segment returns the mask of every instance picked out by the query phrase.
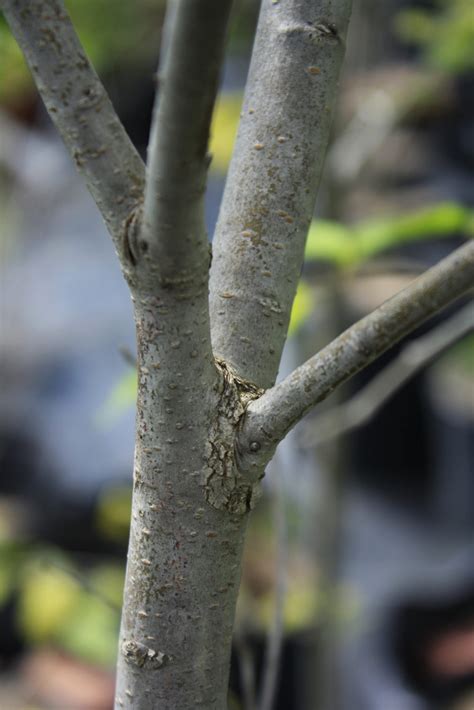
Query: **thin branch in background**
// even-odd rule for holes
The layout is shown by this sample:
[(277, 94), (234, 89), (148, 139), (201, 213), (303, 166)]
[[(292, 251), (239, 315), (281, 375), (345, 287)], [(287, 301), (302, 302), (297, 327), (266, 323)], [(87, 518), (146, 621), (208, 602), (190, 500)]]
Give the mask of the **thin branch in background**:
[(256, 696), (255, 659), (250, 646), (246, 638), (245, 629), (238, 629), (234, 635), (234, 644), (238, 659), (239, 673), (242, 692), (242, 710), (256, 710)]
[(367, 423), (394, 394), (410, 379), (447, 349), (474, 329), (474, 304), (471, 302), (450, 318), (428, 333), (406, 345), (397, 357), (371, 380), (367, 385), (350, 400), (331, 409), (310, 422), (302, 435), (301, 442), (303, 446), (315, 446), (347, 433)]
[(474, 241), (470, 241), (452, 253), (364, 318), (358, 321), (281, 382), (265, 392), (260, 398), (250, 403), (241, 435), (240, 449), (250, 457), (253, 453), (253, 466), (257, 467), (271, 456), (277, 444), (295, 424), (317, 404), (323, 400), (338, 386), (368, 365), (392, 346), (434, 314), (471, 289), (474, 283)]
[(275, 486), (273, 495), (277, 553), (276, 562), (275, 605), (273, 617), (268, 633), (265, 651), (262, 683), (258, 710), (272, 710), (277, 689), (284, 634), (284, 612), (288, 583), (289, 532), (286, 511), (285, 498), (281, 471), (276, 460), (276, 469), (273, 481)]
[(0, 6), (27, 61), (45, 105), (65, 144), (95, 201), (114, 239), (118, 254), (122, 253), (121, 237), (124, 223), (142, 197), (144, 185), (145, 170), (143, 163), (116, 114), (107, 94), (95, 71), (88, 60), (61, 0), (0, 0)]
[(137, 358), (135, 354), (126, 346), (120, 346), (119, 349), (120, 354), (125, 362), (129, 365), (134, 369), (138, 368), (137, 367)]
[(358, 277), (362, 276), (387, 275), (397, 274), (420, 276), (426, 269), (426, 265), (417, 260), (403, 257), (376, 257), (355, 266), (353, 270)]

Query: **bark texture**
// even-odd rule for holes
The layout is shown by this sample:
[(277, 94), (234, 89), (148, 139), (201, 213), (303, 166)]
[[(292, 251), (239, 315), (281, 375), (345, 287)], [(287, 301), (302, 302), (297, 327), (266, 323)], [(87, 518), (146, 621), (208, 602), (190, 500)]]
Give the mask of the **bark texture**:
[(452, 301), (474, 286), (474, 241), (469, 241), (418, 278), (414, 282), (348, 329), (317, 354), (249, 406), (240, 440), (241, 449), (248, 452), (255, 448), (254, 465), (258, 467), (272, 456), (277, 444), (298, 421), (319, 402), (326, 398), (334, 389), (370, 363), (406, 335)]
[(129, 237), (127, 275), (134, 303), (137, 332), (139, 381), (132, 517), (118, 663), (116, 707), (144, 710), (199, 707), (220, 709), (226, 706), (230, 645), (235, 605), (240, 577), (240, 562), (250, 491), (236, 484), (235, 476), (231, 475), (233, 440), (248, 394), (224, 364), (215, 362), (211, 346), (208, 300), (209, 247), (204, 221), (204, 194), (208, 164), (207, 151), (209, 127), (222, 57), (231, 0), (180, 0), (169, 7), (167, 48), (151, 130), (144, 205), (136, 214)]
[(281, 384), (273, 388), (303, 258), (304, 244), (323, 164), (350, 11), (349, 0), (263, 0), (239, 134), (217, 229), (208, 300), (210, 255), (204, 224), (203, 198), (208, 164), (206, 149), (231, 0), (172, 0), (168, 17), (170, 33), (151, 134), (147, 174), (81, 48), (60, 0), (0, 0), (0, 5), (25, 54), (46, 105), (111, 231), (134, 302), (138, 349), (138, 397), (132, 521), (119, 652), (116, 707), (143, 710), (225, 709), (231, 640), (246, 520), (258, 496), (258, 483), (277, 442), (309, 408), (423, 320), (468, 288), (473, 279), (474, 244), (464, 247), (406, 290), (345, 333)]
[(97, 205), (113, 238), (118, 255), (122, 258), (127, 224), (137, 205), (143, 198), (145, 171), (143, 163), (120, 122), (100, 81), (85, 54), (62, 2), (58, 0), (0, 0), (0, 6), (25, 57), (49, 114), (62, 138)]
[(210, 299), (213, 345), (217, 355), (227, 361), (241, 377), (265, 388), (273, 384), (276, 376), (303, 259), (305, 240), (312, 215), (326, 151), (350, 12), (351, 0), (294, 0), (290, 2), (263, 0), (238, 133), (213, 244)]

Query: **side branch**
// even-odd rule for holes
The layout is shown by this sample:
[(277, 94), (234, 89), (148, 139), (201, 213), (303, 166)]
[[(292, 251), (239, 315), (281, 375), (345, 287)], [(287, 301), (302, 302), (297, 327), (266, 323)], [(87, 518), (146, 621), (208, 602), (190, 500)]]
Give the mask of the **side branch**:
[(237, 139), (228, 176), (213, 245), (213, 260), (210, 280), (212, 337), (215, 353), (229, 363), (239, 376), (264, 388), (273, 385), (277, 372), (303, 258), (305, 241), (313, 212), (327, 145), (339, 74), (345, 48), (345, 38), (352, 0), (287, 0), (279, 2), (263, 0)]
[(369, 364), (389, 348), (431, 316), (470, 289), (474, 284), (474, 241), (470, 241), (447, 257), (367, 316), (353, 325), (279, 384), (270, 389), (259, 399), (250, 404), (240, 443), (241, 453), (254, 452), (254, 458), (265, 459), (270, 456), (277, 444), (298, 421), (319, 402), (326, 398), (336, 387)]
[(121, 236), (125, 221), (142, 198), (144, 183), (144, 166), (115, 112), (104, 88), (86, 56), (61, 0), (0, 0), (0, 6), (24, 54), (46, 107), (99, 209), (113, 238), (119, 255), (123, 257)]
[(349, 432), (367, 423), (394, 395), (402, 387), (421, 370), (474, 329), (474, 304), (470, 302), (454, 315), (426, 334), (408, 343), (402, 350), (399, 355), (384, 368), (362, 389), (349, 400), (342, 403), (311, 420), (302, 438), (302, 446), (317, 446)]
[(209, 266), (209, 249), (204, 219), (204, 194), (209, 163), (207, 151), (210, 124), (217, 88), (232, 0), (174, 0), (169, 6), (165, 28), (169, 33), (160, 84), (155, 107), (149, 147), (142, 238), (142, 244), (149, 253), (151, 261), (156, 264), (162, 286), (188, 289), (193, 283), (201, 288), (204, 275), (207, 299), (207, 282)]

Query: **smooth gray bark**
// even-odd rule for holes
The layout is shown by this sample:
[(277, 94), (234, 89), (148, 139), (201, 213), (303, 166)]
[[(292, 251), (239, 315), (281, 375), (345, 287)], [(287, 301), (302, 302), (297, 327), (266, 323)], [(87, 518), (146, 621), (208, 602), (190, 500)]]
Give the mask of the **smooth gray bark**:
[(85, 181), (100, 211), (113, 238), (119, 257), (123, 256), (125, 224), (143, 197), (145, 171), (143, 163), (120, 122), (100, 81), (85, 54), (62, 2), (58, 0), (0, 0), (0, 6), (25, 57), (49, 114)]
[(328, 140), (351, 5), (350, 0), (297, 0), (276, 2), (263, 0), (236, 144), (230, 167), (213, 245), (210, 300), (213, 346), (216, 354), (228, 362), (241, 377), (264, 388), (274, 383), (287, 330), (293, 300), (302, 265), (305, 241), (313, 211)]
[(226, 705), (231, 638), (246, 521), (258, 495), (258, 484), (275, 444), (305, 411), (418, 323), (464, 291), (472, 280), (473, 245), (465, 247), (423, 278), (423, 287), (411, 287), (342, 336), (279, 386), (263, 391), (274, 383), (303, 257), (304, 244), (323, 164), (350, 9), (350, 0), (263, 0), (243, 114), (216, 235), (209, 312), (208, 293), (209, 254), (203, 216), (203, 196), (207, 168), (206, 145), (231, 0), (175, 0), (159, 100), (154, 115), (146, 181), (143, 166), (84, 54), (60, 0), (0, 0), (3, 10), (29, 62), (45, 103), (110, 228), (134, 302), (138, 349), (138, 396), (132, 520), (119, 657), (116, 706), (138, 710), (190, 710), (197, 707), (222, 710)]
[(227, 696), (230, 642), (240, 575), (240, 559), (246, 520), (235, 499), (222, 511), (206, 502), (209, 481), (225, 466), (217, 450), (228, 432), (243, 411), (235, 383), (224, 367), (216, 366), (211, 346), (208, 301), (209, 247), (204, 221), (204, 193), (208, 164), (207, 143), (231, 0), (181, 0), (167, 10), (173, 13), (152, 125), (143, 211), (137, 212), (129, 244), (128, 278), (133, 298), (137, 331), (139, 380), (132, 517), (118, 662), (116, 708), (162, 709), (225, 708)]

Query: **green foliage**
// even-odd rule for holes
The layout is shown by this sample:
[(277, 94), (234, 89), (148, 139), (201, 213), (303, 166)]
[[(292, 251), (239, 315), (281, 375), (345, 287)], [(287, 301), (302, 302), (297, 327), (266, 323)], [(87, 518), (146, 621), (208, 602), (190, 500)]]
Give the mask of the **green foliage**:
[(209, 150), (212, 156), (211, 169), (216, 172), (225, 174), (231, 158), (237, 130), (243, 96), (241, 92), (225, 92), (220, 94), (217, 100), (212, 119), (210, 142)]
[(33, 85), (23, 56), (16, 42), (12, 36), (2, 15), (0, 15), (0, 101), (7, 98), (11, 101), (15, 102)]
[[(15, 591), (17, 595), (17, 624), (25, 639), (32, 645), (52, 645), (67, 651), (91, 663), (112, 667), (115, 662), (119, 622), (119, 610), (122, 602), (124, 571), (120, 565), (110, 564), (101, 564), (84, 573), (79, 570), (66, 554), (56, 549), (32, 547), (23, 547), (20, 556), (12, 554), (11, 546), (2, 545), (0, 549), (0, 560), (11, 559), (13, 563), (2, 569), (3, 578), (8, 578), (9, 593)], [(5, 603), (7, 597), (5, 594), (0, 603)]]
[(0, 607), (6, 602), (14, 590), (18, 580), (18, 575), (27, 554), (25, 547), (22, 543), (11, 540), (5, 540), (0, 543)]
[(55, 640), (60, 647), (87, 662), (113, 668), (116, 658), (116, 650), (118, 638), (118, 613), (108, 607), (98, 598), (90, 594), (82, 593), (79, 597), (73, 611), (70, 615), (67, 623), (58, 628)]
[[(126, 542), (128, 538), (131, 510), (131, 490), (129, 486), (121, 485), (104, 488), (99, 498), (96, 511), (96, 522), (98, 530), (104, 538), (109, 540)], [(136, 396), (136, 377), (135, 381), (133, 396), (120, 404), (122, 408), (129, 408), (135, 400)]]
[(151, 52), (155, 57), (158, 48), (159, 32), (164, 11), (165, 0), (139, 0), (118, 2), (114, 0), (66, 0), (66, 5), (88, 56), (96, 67), (106, 71), (118, 63), (123, 64), (124, 57), (128, 66), (134, 63), (139, 65), (149, 57)]
[(135, 402), (137, 391), (137, 373), (135, 369), (129, 369), (113, 386), (96, 416), (96, 420), (99, 426), (109, 426), (125, 411)]
[(304, 280), (300, 280), (298, 286), (295, 298), (293, 303), (288, 333), (290, 337), (296, 333), (304, 322), (306, 322), (313, 310), (314, 306), (314, 291)]
[(18, 611), (19, 626), (27, 639), (34, 644), (52, 641), (61, 629), (73, 616), (74, 609), (77, 605), (81, 595), (81, 587), (75, 579), (61, 568), (45, 565), (43, 560), (31, 558), (23, 569), (22, 580), (19, 592)]
[[(84, 48), (96, 69), (100, 72), (106, 72), (117, 66), (140, 66), (151, 56), (155, 57), (159, 46), (159, 35), (164, 9), (164, 0), (141, 0), (118, 2), (114, 0), (66, 0), (66, 5)], [(9, 30), (4, 18), (0, 15), (0, 100), (15, 101), (34, 86), (22, 54)]]
[(474, 211), (454, 203), (446, 202), (437, 204), (406, 215), (369, 220), (352, 226), (347, 226), (334, 222), (323, 220), (313, 220), (308, 236), (305, 255), (307, 261), (322, 260), (327, 261), (339, 267), (352, 267), (388, 249), (416, 241), (440, 237), (454, 233), (463, 233), (467, 236), (474, 236)]
[(472, 0), (437, 0), (435, 11), (421, 8), (410, 8), (399, 13), (396, 20), (396, 29), (400, 37), (405, 40), (421, 47), (426, 61), (436, 68), (456, 73), (474, 69), (474, 10)]

